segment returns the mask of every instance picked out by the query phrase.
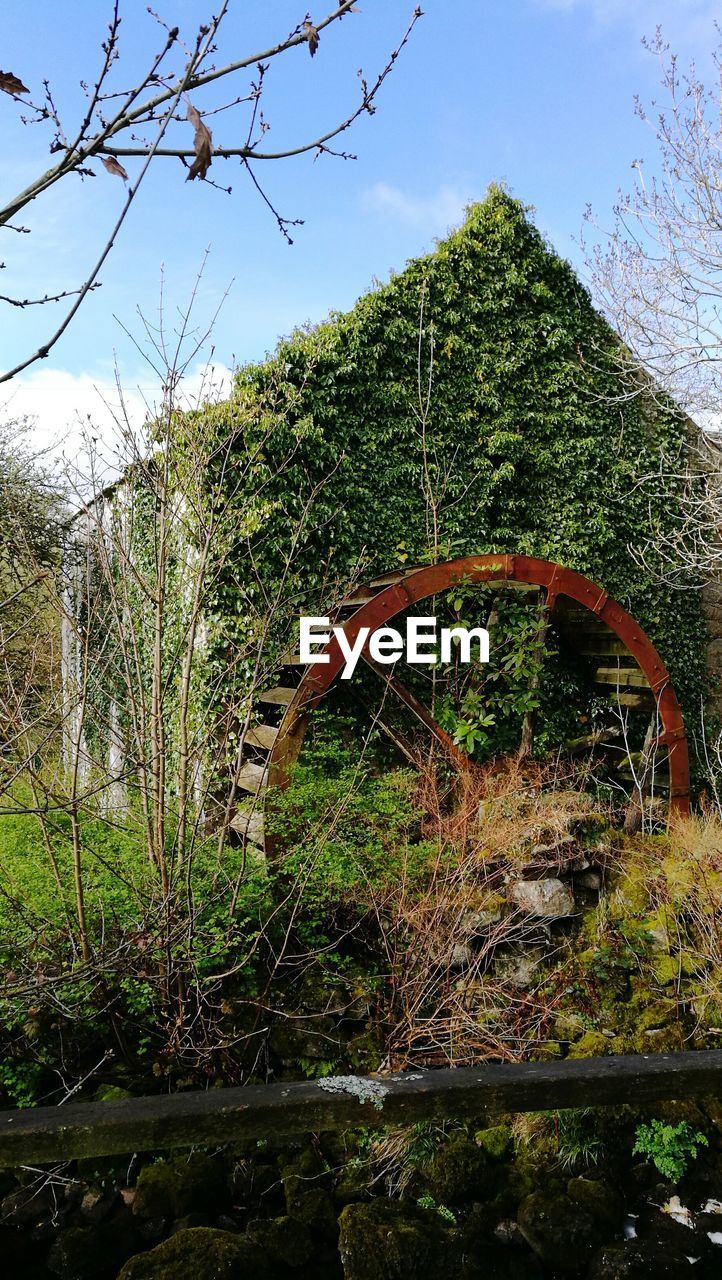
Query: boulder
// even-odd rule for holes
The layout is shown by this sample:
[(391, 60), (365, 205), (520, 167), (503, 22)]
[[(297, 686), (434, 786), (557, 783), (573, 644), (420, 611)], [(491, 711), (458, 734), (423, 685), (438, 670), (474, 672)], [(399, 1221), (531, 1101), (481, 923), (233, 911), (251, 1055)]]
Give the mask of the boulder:
[(482, 935), (495, 925), (501, 921), (506, 904), (502, 895), (494, 894), (487, 898), (484, 906), (479, 909), (466, 912), (461, 919), (460, 924), (461, 933), (468, 938), (474, 938)]
[(295, 1160), (284, 1167), (281, 1173), (288, 1216), (306, 1225), (316, 1234), (328, 1240), (335, 1240), (337, 1232), (336, 1214), (331, 1193), (332, 1174), (313, 1147), (308, 1147), (297, 1156)]
[(586, 1209), (594, 1219), (604, 1227), (610, 1236), (621, 1232), (624, 1214), (624, 1206), (621, 1196), (606, 1182), (600, 1179), (577, 1177), (569, 1180), (567, 1184), (567, 1194), (572, 1201)]
[(508, 891), (510, 900), (518, 907), (529, 914), (545, 919), (559, 919), (575, 913), (575, 900), (569, 887), (556, 877), (537, 880), (519, 880), (512, 883)]
[(521, 1247), (507, 1244), (487, 1237), (481, 1244), (471, 1249), (464, 1248), (463, 1270), (460, 1274), (463, 1280), (543, 1280), (543, 1272), (538, 1258), (526, 1248), (523, 1241)]
[(496, 1176), (489, 1167), (489, 1160), (484, 1150), (463, 1134), (453, 1136), (440, 1147), (422, 1171), (421, 1175), (424, 1185), (437, 1204), (446, 1206), (464, 1204), (483, 1199), (493, 1192)]
[(602, 872), (594, 868), (589, 869), (574, 875), (574, 887), (584, 889), (597, 893), (601, 890), (603, 879)]
[(82, 1218), (90, 1225), (95, 1225), (103, 1221), (121, 1202), (121, 1198), (118, 1192), (113, 1188), (105, 1190), (95, 1187), (89, 1187), (85, 1192), (80, 1202), (79, 1211)]
[(697, 1275), (697, 1269), (685, 1253), (674, 1251), (651, 1240), (630, 1240), (605, 1246), (595, 1257), (588, 1272), (588, 1280), (685, 1280)]
[(502, 1161), (513, 1148), (513, 1134), (510, 1125), (499, 1124), (477, 1131), (474, 1136), (474, 1140), (477, 1146), (493, 1161)]
[(270, 1220), (260, 1219), (249, 1223), (246, 1234), (248, 1240), (262, 1248), (264, 1252), (291, 1268), (301, 1267), (311, 1259), (314, 1253), (314, 1246), (310, 1231), (304, 1224), (288, 1216)]
[(567, 1195), (546, 1191), (536, 1191), (522, 1200), (517, 1213), (517, 1221), (523, 1236), (545, 1265), (560, 1275), (576, 1275), (585, 1263), (589, 1261), (607, 1233), (586, 1207), (571, 1200)]
[(394, 1201), (378, 1199), (365, 1204), (348, 1205), (342, 1212), (339, 1220), (340, 1232), (339, 1248), (346, 1280), (437, 1280), (441, 1277), (461, 1275), (461, 1251), (456, 1232), (447, 1229), (436, 1211)]
[(93, 1227), (71, 1227), (61, 1231), (51, 1248), (48, 1258), (48, 1270), (63, 1280), (115, 1280), (118, 1270), (138, 1247), (139, 1241), (135, 1233), (132, 1217), (129, 1213), (123, 1212), (110, 1220)]
[(21, 1227), (29, 1225), (43, 1218), (54, 1211), (56, 1204), (56, 1197), (54, 1189), (49, 1183), (38, 1185), (34, 1183), (16, 1188), (4, 1197), (0, 1206), (0, 1221), (4, 1224)]
[(526, 947), (519, 951), (513, 951), (499, 957), (495, 960), (494, 971), (496, 977), (501, 981), (521, 990), (525, 990), (534, 984), (538, 977), (538, 969), (546, 954), (543, 947)]
[(149, 1219), (166, 1218), (181, 1218), (190, 1213), (206, 1213), (216, 1216), (230, 1206), (230, 1194), (223, 1165), (218, 1161), (199, 1153), (188, 1157), (179, 1157), (167, 1163), (161, 1162), (146, 1166), (141, 1170), (133, 1203), (133, 1212), (137, 1217)]
[(238, 1235), (210, 1228), (196, 1228), (181, 1231), (148, 1252), (134, 1256), (122, 1267), (117, 1280), (278, 1280), (288, 1274), (257, 1245)]

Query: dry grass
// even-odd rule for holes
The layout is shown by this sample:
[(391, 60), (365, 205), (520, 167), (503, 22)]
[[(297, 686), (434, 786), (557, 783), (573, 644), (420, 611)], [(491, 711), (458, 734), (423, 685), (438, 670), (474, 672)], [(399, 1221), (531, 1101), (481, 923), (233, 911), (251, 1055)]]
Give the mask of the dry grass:
[[(581, 792), (560, 789), (539, 766), (508, 761), (461, 777), (453, 805), (431, 769), (420, 780), (420, 801), (427, 814), (425, 834), (437, 837), (438, 854), (422, 891), (403, 877), (372, 901), (390, 978), (384, 1016), (389, 1065), (395, 1068), (408, 1064), (443, 1065), (470, 1063), (484, 1059), (515, 1060), (541, 1051), (565, 991), (566, 952), (545, 926), (510, 908), (506, 900), (507, 882), (524, 868), (533, 875), (553, 861), (555, 870), (567, 870), (582, 853), (569, 828), (592, 813), (592, 800)], [(525, 958), (543, 955), (547, 968), (527, 964), (528, 977), (519, 980)], [(549, 964), (557, 966), (555, 981), (550, 983)]]

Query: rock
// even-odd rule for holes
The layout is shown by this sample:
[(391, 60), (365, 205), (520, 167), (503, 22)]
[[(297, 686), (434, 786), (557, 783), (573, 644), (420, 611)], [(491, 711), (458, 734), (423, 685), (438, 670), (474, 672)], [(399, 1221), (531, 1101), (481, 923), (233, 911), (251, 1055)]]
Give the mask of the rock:
[(117, 1085), (103, 1084), (96, 1091), (94, 1095), (94, 1100), (106, 1102), (119, 1101), (128, 1099), (133, 1096), (128, 1090)]
[(332, 1178), (330, 1171), (313, 1148), (308, 1147), (298, 1155), (294, 1161), (284, 1167), (281, 1173), (288, 1216), (301, 1222), (326, 1239), (335, 1239), (337, 1232), (336, 1215), (330, 1190)]
[(246, 1236), (252, 1243), (257, 1245), (282, 1263), (292, 1268), (302, 1266), (310, 1260), (315, 1252), (310, 1230), (303, 1224), (287, 1215), (273, 1220), (259, 1220), (251, 1222), (248, 1226)]
[(48, 1269), (63, 1280), (115, 1280), (118, 1270), (135, 1251), (139, 1243), (130, 1214), (123, 1212), (111, 1220), (92, 1227), (71, 1227), (61, 1232), (52, 1246), (48, 1258)]
[(461, 1252), (456, 1233), (445, 1227), (437, 1211), (379, 1198), (366, 1204), (348, 1205), (342, 1212), (339, 1220), (340, 1232), (339, 1248), (346, 1280), (437, 1280), (461, 1274)]
[(533, 985), (538, 977), (537, 971), (545, 956), (545, 950), (541, 947), (527, 947), (518, 952), (510, 952), (497, 958), (494, 965), (494, 973), (499, 980), (519, 989), (526, 989)]
[(524, 1244), (524, 1239), (517, 1223), (512, 1219), (502, 1219), (495, 1227), (493, 1232), (494, 1238), (498, 1240), (501, 1244), (517, 1246), (518, 1247)]
[(301, 1193), (294, 1199), (289, 1209), (289, 1216), (304, 1224), (325, 1240), (335, 1241), (338, 1229), (335, 1209), (331, 1193), (321, 1188), (314, 1188)]
[(460, 923), (461, 932), (465, 937), (472, 938), (482, 935), (494, 925), (501, 921), (505, 905), (504, 899), (499, 895), (493, 895), (488, 906), (483, 909), (466, 912), (462, 917)]
[(167, 1163), (161, 1162), (143, 1167), (138, 1179), (132, 1213), (141, 1218), (182, 1218), (188, 1213), (207, 1213), (216, 1216), (230, 1205), (230, 1196), (223, 1167), (219, 1162), (203, 1155), (197, 1154), (188, 1157), (179, 1157)]
[(83, 1196), (78, 1209), (83, 1219), (91, 1225), (97, 1224), (104, 1220), (117, 1205), (121, 1201), (118, 1193), (113, 1189), (106, 1191), (94, 1187), (88, 1189)]
[(120, 1271), (117, 1280), (278, 1280), (287, 1273), (276, 1265), (259, 1246), (237, 1235), (209, 1228), (196, 1228), (179, 1232), (150, 1251), (131, 1258)]
[(513, 1134), (509, 1125), (497, 1125), (475, 1132), (474, 1139), (476, 1145), (481, 1148), (490, 1159), (494, 1161), (503, 1160), (513, 1146)]
[(572, 836), (565, 836), (554, 842), (534, 844), (527, 856), (530, 860), (520, 865), (517, 871), (521, 879), (537, 880), (585, 872), (591, 865), (589, 856)]
[(232, 1174), (231, 1183), (233, 1204), (247, 1208), (255, 1207), (262, 1203), (266, 1206), (276, 1202), (280, 1211), (283, 1204), (283, 1188), (277, 1167), (269, 1162), (243, 1159), (236, 1164)]
[(535, 1191), (522, 1201), (517, 1212), (517, 1221), (524, 1238), (545, 1264), (562, 1275), (578, 1273), (581, 1265), (588, 1260), (603, 1241), (605, 1233), (588, 1210), (565, 1195), (546, 1191)]
[(460, 943), (456, 942), (451, 948), (448, 958), (448, 967), (456, 971), (467, 969), (470, 965), (473, 958), (471, 948), (465, 943)]
[(493, 1190), (495, 1176), (490, 1169), (486, 1153), (462, 1133), (453, 1136), (441, 1146), (421, 1172), (421, 1177), (425, 1187), (437, 1203), (443, 1205), (465, 1204), (482, 1199)]
[(553, 1024), (551, 1038), (563, 1043), (572, 1043), (578, 1040), (584, 1035), (588, 1020), (576, 1010), (566, 1010), (562, 1009), (557, 1015)]
[(641, 928), (645, 935), (651, 949), (658, 952), (670, 953), (671, 941), (669, 924), (670, 920), (669, 911), (662, 908), (648, 916), (642, 921)]
[(654, 1241), (630, 1240), (606, 1246), (596, 1255), (588, 1272), (588, 1280), (684, 1280), (697, 1274), (696, 1268), (684, 1253), (672, 1251)]
[(166, 1231), (166, 1219), (162, 1217), (138, 1220), (138, 1235), (146, 1246), (162, 1238)]
[(340, 1207), (361, 1200), (366, 1199), (375, 1177), (374, 1172), (368, 1162), (347, 1162), (342, 1168), (333, 1191), (334, 1202)]
[(609, 817), (603, 813), (592, 811), (576, 814), (569, 819), (569, 830), (578, 837), (599, 837), (609, 831)]
[(0, 1222), (18, 1226), (25, 1226), (33, 1223), (53, 1212), (56, 1203), (56, 1199), (53, 1188), (47, 1183), (41, 1184), (33, 1183), (26, 1186), (19, 1187), (4, 1197), (0, 1206)]
[(31, 1235), (32, 1241), (47, 1247), (54, 1242), (59, 1233), (59, 1222), (49, 1219), (39, 1222), (32, 1228)]
[(539, 1260), (526, 1246), (522, 1238), (521, 1246), (502, 1242), (501, 1240), (486, 1238), (480, 1246), (465, 1253), (464, 1259), (463, 1280), (542, 1280), (543, 1274)]
[(603, 879), (601, 871), (594, 869), (590, 869), (574, 875), (574, 886), (594, 892), (598, 892), (601, 890)]
[(441, 937), (433, 947), (431, 953), (434, 963), (444, 970), (449, 970), (460, 972), (470, 967), (473, 957), (473, 953), (469, 944), (465, 941), (454, 941), (449, 938)]
[(552, 877), (539, 880), (521, 880), (513, 882), (509, 888), (509, 898), (516, 906), (532, 915), (547, 919), (556, 919), (575, 914), (575, 904), (573, 894), (567, 885), (557, 878)]
[(220, 1230), (228, 1232), (238, 1232), (240, 1228), (236, 1219), (226, 1214), (220, 1214), (215, 1225)]
[(621, 1230), (624, 1214), (624, 1204), (619, 1194), (605, 1181), (581, 1177), (569, 1179), (567, 1186), (567, 1194), (572, 1201), (586, 1209), (596, 1221), (600, 1223), (610, 1235), (616, 1234)]
[(611, 1039), (599, 1031), (589, 1030), (571, 1046), (568, 1054), (568, 1058), (582, 1058), (604, 1056), (612, 1051)]
[(210, 1227), (211, 1223), (209, 1215), (198, 1213), (190, 1213), (174, 1220), (168, 1234), (173, 1235), (185, 1230)]

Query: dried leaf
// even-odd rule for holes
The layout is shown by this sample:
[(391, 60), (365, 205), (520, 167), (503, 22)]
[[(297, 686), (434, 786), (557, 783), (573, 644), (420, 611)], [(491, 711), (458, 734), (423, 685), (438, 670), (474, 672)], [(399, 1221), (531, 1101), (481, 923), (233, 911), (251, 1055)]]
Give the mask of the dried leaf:
[(101, 160), (106, 170), (111, 174), (119, 177), (128, 182), (128, 176), (127, 172), (120, 162), (115, 157), (109, 156), (110, 157), (101, 156)]
[(199, 113), (192, 103), (188, 101), (187, 116), (194, 128), (194, 142), (195, 158), (187, 176), (187, 180), (192, 180), (198, 177), (204, 179), (212, 162), (212, 135), (210, 130), (203, 122)]
[(10, 94), (28, 94), (30, 91), (19, 78), (11, 72), (0, 71), (0, 90)]
[(319, 34), (317, 29), (308, 18), (303, 22), (303, 31), (308, 43), (311, 56), (314, 57), (319, 45)]

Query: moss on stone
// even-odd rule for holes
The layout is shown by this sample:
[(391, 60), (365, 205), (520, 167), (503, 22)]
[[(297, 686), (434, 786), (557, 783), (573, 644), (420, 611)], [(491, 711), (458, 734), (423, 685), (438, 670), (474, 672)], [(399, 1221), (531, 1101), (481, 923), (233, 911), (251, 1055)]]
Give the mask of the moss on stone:
[(138, 1246), (138, 1239), (134, 1234), (131, 1215), (122, 1214), (111, 1221), (85, 1227), (72, 1226), (62, 1231), (51, 1248), (48, 1262), (51, 1270), (65, 1280), (113, 1280), (119, 1269)]
[(209, 1228), (195, 1228), (180, 1231), (153, 1249), (130, 1259), (121, 1270), (117, 1280), (278, 1280), (283, 1273), (265, 1251), (250, 1241), (231, 1233)]
[(107, 1084), (103, 1084), (95, 1091), (94, 1100), (105, 1102), (126, 1100), (133, 1096), (129, 1090), (117, 1085)]
[(361, 1161), (351, 1161), (343, 1167), (333, 1192), (334, 1199), (337, 1205), (343, 1206), (366, 1198), (374, 1180), (374, 1174), (369, 1164)]
[(322, 1157), (312, 1146), (308, 1146), (292, 1161), (281, 1169), (287, 1214), (291, 1217), (304, 1224), (326, 1239), (335, 1239), (337, 1229), (336, 1216), (331, 1194), (332, 1174)]
[(658, 1053), (675, 1052), (683, 1050), (686, 1046), (683, 1030), (680, 1024), (676, 1022), (671, 1022), (667, 1025), (656, 1029), (640, 1030), (638, 1034), (630, 1036), (630, 1051), (638, 1053), (646, 1053), (653, 1052)]
[(578, 1040), (584, 1035), (587, 1028), (587, 1019), (576, 1010), (563, 1010), (558, 1013), (552, 1026), (552, 1039), (563, 1043), (574, 1042)]
[(594, 1219), (608, 1229), (610, 1233), (620, 1230), (624, 1211), (624, 1207), (621, 1197), (609, 1184), (601, 1180), (579, 1177), (568, 1180), (566, 1193), (572, 1201), (586, 1209)]
[(457, 1233), (444, 1227), (443, 1222), (436, 1210), (382, 1199), (378, 1199), (365, 1204), (349, 1205), (341, 1212), (339, 1245), (345, 1280), (437, 1280), (441, 1277), (461, 1274), (461, 1250)]
[(520, 1203), (517, 1219), (522, 1234), (544, 1263), (560, 1275), (579, 1275), (596, 1248), (601, 1244), (605, 1234), (600, 1225), (586, 1207), (573, 1201), (566, 1195), (544, 1190), (533, 1193)]
[(268, 1220), (260, 1219), (249, 1223), (245, 1237), (253, 1244), (257, 1245), (273, 1257), (289, 1267), (300, 1267), (309, 1261), (313, 1255), (314, 1249), (312, 1237), (308, 1228), (296, 1219), (286, 1216)]
[(425, 1187), (437, 1203), (446, 1205), (468, 1203), (485, 1197), (493, 1188), (494, 1176), (490, 1169), (487, 1154), (464, 1134), (455, 1134), (440, 1147), (422, 1171), (421, 1176)]
[(147, 1166), (142, 1170), (137, 1183), (133, 1210), (136, 1215), (143, 1218), (177, 1218), (192, 1212), (217, 1214), (226, 1208), (230, 1200), (224, 1169), (219, 1162), (199, 1153), (188, 1157), (179, 1157), (167, 1163), (161, 1162)]
[(603, 1056), (611, 1052), (611, 1039), (597, 1030), (589, 1030), (576, 1043), (571, 1046), (568, 1056), (572, 1058), (583, 1058)]
[(513, 1146), (513, 1135), (510, 1125), (496, 1125), (477, 1131), (474, 1136), (474, 1140), (477, 1146), (481, 1148), (492, 1161), (500, 1161), (506, 1156)]

